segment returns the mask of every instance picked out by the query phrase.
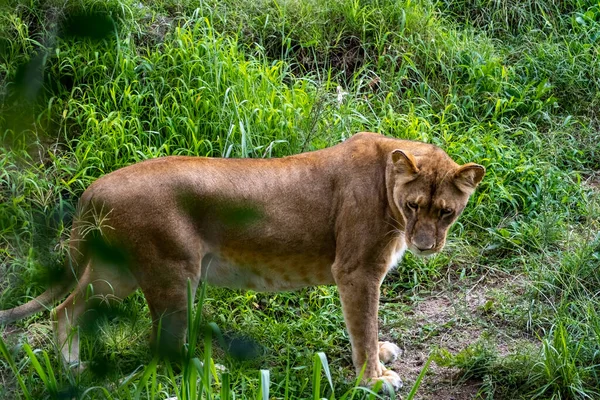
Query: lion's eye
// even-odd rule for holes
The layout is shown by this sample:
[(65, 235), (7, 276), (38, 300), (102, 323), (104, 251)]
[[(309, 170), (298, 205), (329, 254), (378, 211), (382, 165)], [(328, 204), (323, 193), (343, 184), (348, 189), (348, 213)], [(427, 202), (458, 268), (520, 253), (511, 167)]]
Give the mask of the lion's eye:
[(449, 216), (453, 214), (454, 212), (454, 210), (450, 208), (444, 208), (440, 210), (440, 215), (443, 216)]
[(419, 206), (418, 203), (414, 202), (407, 202), (407, 207), (410, 209), (415, 211), (418, 210)]

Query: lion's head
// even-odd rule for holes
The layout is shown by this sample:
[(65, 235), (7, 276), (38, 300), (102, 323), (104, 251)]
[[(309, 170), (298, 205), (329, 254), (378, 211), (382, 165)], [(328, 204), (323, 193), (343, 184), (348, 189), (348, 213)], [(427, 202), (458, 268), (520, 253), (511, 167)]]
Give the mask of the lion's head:
[(479, 164), (469, 163), (461, 166), (456, 163), (442, 150), (430, 145), (420, 145), (424, 147), (416, 147), (410, 151), (397, 149), (392, 152), (389, 159), (390, 180), (388, 190), (395, 216), (404, 228), (407, 248), (416, 255), (428, 255), (439, 251), (444, 247), (448, 230), (465, 208), (469, 198), (485, 175), (485, 168)]

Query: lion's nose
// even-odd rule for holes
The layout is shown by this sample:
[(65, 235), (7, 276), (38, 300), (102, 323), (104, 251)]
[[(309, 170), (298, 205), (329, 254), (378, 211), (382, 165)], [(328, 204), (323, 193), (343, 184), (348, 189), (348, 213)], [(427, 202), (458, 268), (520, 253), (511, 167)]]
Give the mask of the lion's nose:
[(416, 246), (419, 251), (426, 251), (430, 250), (434, 248), (434, 244), (429, 244), (424, 246), (420, 244)]
[(422, 233), (421, 234), (417, 234), (413, 239), (413, 243), (416, 248), (421, 251), (425, 251), (432, 250), (435, 246), (435, 238), (430, 235), (429, 235)]

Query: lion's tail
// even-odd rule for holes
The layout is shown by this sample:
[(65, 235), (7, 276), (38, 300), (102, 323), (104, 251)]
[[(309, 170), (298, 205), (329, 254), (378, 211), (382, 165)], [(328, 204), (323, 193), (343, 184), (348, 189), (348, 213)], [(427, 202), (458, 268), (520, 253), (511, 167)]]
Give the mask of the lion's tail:
[(74, 227), (71, 233), (70, 248), (70, 259), (75, 264), (68, 264), (76, 269), (72, 270), (68, 269), (63, 275), (59, 281), (53, 284), (44, 292), (35, 298), (26, 303), (10, 309), (4, 310), (0, 310), (0, 325), (4, 325), (27, 317), (50, 307), (58, 300), (62, 299), (75, 285), (77, 281), (78, 271), (79, 266), (86, 262), (86, 258), (84, 254), (86, 251), (85, 241), (80, 239), (78, 231), (75, 227), (78, 223), (74, 223)]
[(68, 279), (48, 289), (42, 294), (26, 303), (10, 309), (0, 311), (0, 325), (6, 324), (25, 318), (51, 306), (53, 303), (62, 298), (71, 290), (75, 283), (75, 279)]

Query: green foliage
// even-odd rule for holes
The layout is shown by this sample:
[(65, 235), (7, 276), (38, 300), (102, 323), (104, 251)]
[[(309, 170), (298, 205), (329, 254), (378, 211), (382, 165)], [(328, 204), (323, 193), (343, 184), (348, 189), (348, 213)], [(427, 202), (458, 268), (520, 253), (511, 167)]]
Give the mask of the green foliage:
[[(9, 1), (0, 5), (0, 243), (0, 305), (6, 309), (40, 293), (54, 278), (64, 259), (70, 223), (79, 195), (99, 176), (143, 159), (173, 154), (233, 157), (275, 157), (331, 146), (361, 130), (379, 131), (391, 136), (435, 143), (461, 163), (473, 161), (486, 165), (487, 175), (453, 232), (447, 251), (426, 261), (408, 256), (382, 287), (386, 298), (419, 296), (418, 290), (432, 287), (445, 273), (469, 276), (498, 271), (524, 275), (530, 284), (524, 296), (530, 307), (514, 318), (525, 321), (523, 334), (539, 336), (539, 349), (501, 357), (490, 343), (436, 358), (436, 362), (461, 369), (464, 378), (481, 379), (483, 395), (572, 399), (595, 398), (599, 386), (600, 320), (597, 301), (600, 204), (598, 199), (600, 75), (599, 62), (600, 6), (595, 2), (581, 0), (507, 1), (438, 1), (346, 0), (267, 1), (227, 0), (138, 2), (133, 0)], [(85, 398), (133, 398), (171, 395), (254, 398), (267, 394), (285, 398), (308, 398), (343, 393), (342, 398), (374, 396), (343, 383), (351, 373), (349, 348), (335, 288), (322, 287), (272, 295), (208, 288), (203, 302), (207, 317), (223, 328), (225, 345), (212, 347), (192, 328), (190, 343), (203, 348), (204, 366), (223, 359), (230, 371), (209, 386), (195, 387), (197, 379), (210, 380), (195, 352), (179, 372), (155, 362), (145, 346), (150, 324), (139, 293), (119, 305), (120, 312), (106, 316), (83, 342), (84, 357), (110, 363), (123, 382), (112, 376), (75, 378), (62, 370), (48, 340), (33, 340), (19, 352), (2, 342), (0, 372), (17, 376), (1, 394), (35, 398), (75, 393)], [(396, 304), (382, 304), (382, 312), (393, 326), (399, 325)], [(232, 210), (232, 220), (252, 218), (246, 210)], [(320, 384), (323, 370), (329, 384)], [(319, 354), (327, 350), (330, 364)]]

